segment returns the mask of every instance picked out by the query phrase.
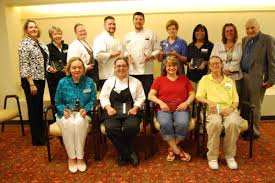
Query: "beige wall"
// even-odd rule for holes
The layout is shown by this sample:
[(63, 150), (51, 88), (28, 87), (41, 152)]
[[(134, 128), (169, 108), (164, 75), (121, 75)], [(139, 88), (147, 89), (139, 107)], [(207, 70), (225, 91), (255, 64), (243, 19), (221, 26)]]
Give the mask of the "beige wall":
[[(35, 19), (42, 31), (41, 39), (44, 43), (48, 43), (50, 41), (47, 33), (48, 28), (53, 25), (62, 27), (65, 43), (71, 43), (74, 39), (73, 27), (75, 23), (81, 22), (86, 26), (88, 33), (88, 40), (91, 44), (94, 39), (103, 29), (103, 19), (105, 15), (99, 15), (95, 16), (87, 14), (87, 15), (80, 17), (72, 16), (71, 18), (67, 13), (65, 17), (61, 14), (54, 18), (51, 18), (46, 15), (38, 15), (23, 11), (21, 13), (19, 8), (7, 7), (0, 0), (0, 22), (1, 26), (0, 33), (1, 46), (0, 53), (1, 57), (0, 66), (1, 71), (0, 74), (1, 78), (0, 83), (0, 108), (3, 104), (3, 96), (7, 94), (16, 93), (21, 96), (22, 104), (25, 105), (24, 100), (24, 96), (20, 85), (18, 67), (18, 63), (17, 46), (22, 38), (22, 25), (26, 19), (36, 17)], [(207, 26), (209, 34), (209, 39), (213, 42), (218, 42), (221, 38), (221, 29), (224, 23), (231, 22), (237, 26), (240, 38), (244, 36), (245, 34), (243, 25), (248, 18), (252, 17), (256, 17), (260, 23), (262, 32), (269, 34), (275, 37), (274, 21), (275, 13), (275, 9), (274, 11), (244, 12), (199, 12), (177, 13), (161, 13), (150, 14), (146, 13), (146, 20), (145, 27), (154, 30), (160, 40), (164, 39), (167, 34), (165, 28), (166, 22), (170, 19), (178, 20), (180, 27), (178, 35), (183, 38), (190, 44), (193, 29), (199, 22)], [(117, 26), (116, 36), (121, 39), (126, 32), (133, 30), (132, 19), (132, 14), (124, 14), (122, 15), (115, 15)], [(159, 76), (159, 64), (156, 64), (155, 69), (155, 74)], [(46, 88), (45, 100), (49, 100), (49, 95)]]

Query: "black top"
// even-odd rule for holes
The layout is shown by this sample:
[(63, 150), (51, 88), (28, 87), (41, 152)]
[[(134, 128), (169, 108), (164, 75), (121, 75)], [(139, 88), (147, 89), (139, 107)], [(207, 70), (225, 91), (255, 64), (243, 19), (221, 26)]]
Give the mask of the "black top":
[[(201, 48), (198, 49), (193, 42), (188, 45), (188, 62), (190, 62), (192, 58), (193, 59), (203, 59), (204, 61), (208, 61), (212, 51), (214, 44), (211, 42), (207, 42), (203, 44)], [(187, 71), (187, 76), (189, 80), (197, 82), (198, 81), (208, 72), (208, 68), (207, 66), (202, 70), (198, 69), (190, 70), (188, 66)]]
[[(49, 61), (50, 65), (54, 67), (52, 63), (57, 61), (61, 60), (64, 65), (65, 66), (66, 66), (67, 60), (67, 54), (68, 48), (68, 44), (65, 44), (62, 40), (62, 44), (61, 53), (60, 51), (54, 44), (52, 41), (51, 43), (47, 45), (49, 52)], [(56, 76), (58, 77), (60, 75), (65, 76), (65, 74), (60, 71), (56, 71), (58, 72), (55, 74), (48, 73), (48, 76), (54, 76), (52, 77)]]

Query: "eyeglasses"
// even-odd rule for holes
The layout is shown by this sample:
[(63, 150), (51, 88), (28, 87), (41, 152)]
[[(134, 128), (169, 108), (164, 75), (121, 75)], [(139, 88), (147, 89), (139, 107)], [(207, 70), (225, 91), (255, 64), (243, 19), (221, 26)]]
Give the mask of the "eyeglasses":
[(116, 65), (116, 68), (125, 68), (129, 66), (125, 64), (126, 65)]

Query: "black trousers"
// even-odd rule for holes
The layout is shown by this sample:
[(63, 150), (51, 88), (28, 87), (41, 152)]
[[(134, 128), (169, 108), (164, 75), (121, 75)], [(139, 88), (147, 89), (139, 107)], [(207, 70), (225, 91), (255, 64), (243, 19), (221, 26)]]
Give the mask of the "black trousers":
[(106, 80), (99, 80), (98, 85), (98, 89), (96, 90), (101, 91), (102, 88)]
[(47, 80), (50, 96), (51, 100), (51, 104), (54, 105), (55, 105), (55, 95), (57, 87), (59, 82), (59, 81), (66, 75), (62, 73), (54, 74), (48, 73), (47, 76)]
[(23, 88), (25, 95), (27, 103), (28, 109), (28, 114), (31, 131), (32, 140), (32, 144), (35, 145), (44, 145), (45, 143), (45, 130), (43, 122), (43, 97), (45, 85), (45, 81), (43, 80), (34, 80), (34, 84), (36, 85), (37, 89), (37, 94), (35, 95), (31, 95), (29, 83), (28, 83), (27, 79), (21, 79), (22, 88)]
[(107, 135), (118, 151), (120, 155), (124, 157), (128, 157), (134, 150), (133, 144), (136, 136), (139, 131), (139, 127), (141, 120), (141, 118), (136, 116), (120, 117), (119, 116), (115, 117), (109, 118), (104, 121), (104, 124), (106, 128)]
[(146, 119), (146, 122), (149, 122), (150, 120), (150, 101), (148, 99), (148, 94), (151, 88), (151, 84), (152, 85), (154, 80), (153, 75), (154, 74), (151, 74), (147, 75), (130, 75), (136, 78), (141, 81), (141, 82), (143, 86), (146, 98), (145, 102), (146, 108), (146, 117), (145, 115)]

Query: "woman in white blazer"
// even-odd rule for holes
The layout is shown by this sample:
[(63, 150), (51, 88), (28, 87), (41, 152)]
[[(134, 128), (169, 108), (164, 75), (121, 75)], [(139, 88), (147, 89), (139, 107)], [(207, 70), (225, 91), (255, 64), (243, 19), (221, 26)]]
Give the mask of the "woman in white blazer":
[(73, 57), (79, 57), (83, 60), (86, 65), (87, 70), (86, 75), (87, 76), (91, 77), (94, 81), (96, 84), (98, 81), (98, 63), (95, 59), (94, 61), (93, 51), (89, 44), (88, 44), (86, 40), (87, 36), (87, 32), (83, 24), (82, 24), (79, 23), (74, 26), (74, 30), (76, 37), (76, 38), (69, 46), (68, 52), (67, 59), (68, 60)]

